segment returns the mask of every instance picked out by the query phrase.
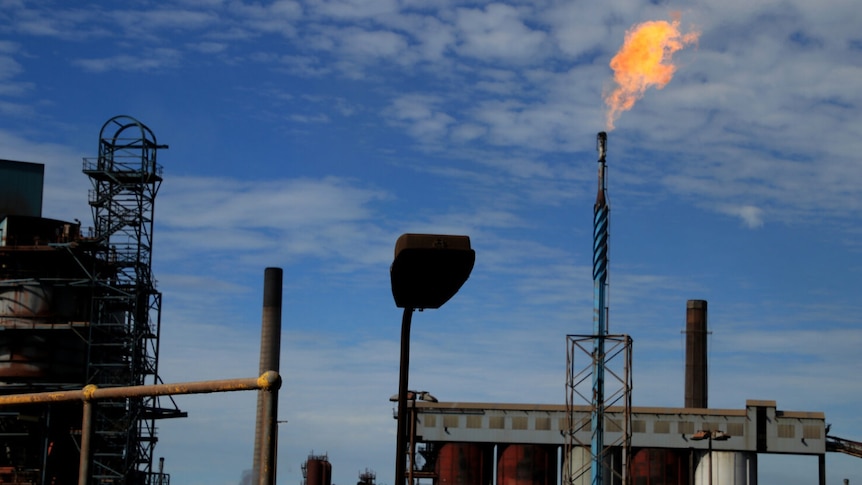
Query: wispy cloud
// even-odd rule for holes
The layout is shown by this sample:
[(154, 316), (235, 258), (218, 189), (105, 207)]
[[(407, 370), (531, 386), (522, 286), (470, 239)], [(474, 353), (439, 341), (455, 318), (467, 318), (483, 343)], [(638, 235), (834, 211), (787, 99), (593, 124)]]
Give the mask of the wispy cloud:
[(163, 211), (158, 223), (163, 228), (160, 237), (166, 245), (165, 257), (181, 259), (202, 249), (227, 253), (239, 250), (245, 254), (258, 254), (262, 257), (288, 261), (303, 257), (344, 257), (378, 263), (386, 252), (382, 251), (383, 237), (387, 234), (375, 220), (374, 204), (390, 197), (385, 191), (357, 186), (347, 180), (337, 178), (284, 180), (268, 182), (186, 177), (173, 179), (160, 196), (159, 204)]
[(497, 3), (488, 5), (481, 9), (457, 9), (455, 24), (458, 28), (459, 43), (456, 49), (460, 54), (485, 61), (492, 60), (521, 64), (538, 62), (543, 56), (542, 46), (546, 40), (545, 32), (529, 28), (524, 22), (517, 8), (507, 5)]
[(764, 223), (763, 214), (763, 210), (757, 207), (749, 205), (745, 205), (743, 206), (727, 206), (722, 209), (727, 214), (737, 217), (748, 227), (753, 229), (761, 227)]
[(136, 54), (122, 54), (100, 58), (79, 58), (72, 61), (73, 64), (91, 72), (102, 73), (112, 71), (145, 72), (175, 67), (180, 63), (182, 56), (180, 51), (173, 49), (163, 48)]

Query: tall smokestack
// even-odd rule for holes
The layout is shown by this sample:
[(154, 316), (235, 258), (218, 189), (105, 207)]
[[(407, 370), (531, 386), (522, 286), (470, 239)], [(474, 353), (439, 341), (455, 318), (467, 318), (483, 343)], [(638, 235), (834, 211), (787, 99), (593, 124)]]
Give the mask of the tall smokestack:
[(685, 378), (685, 408), (708, 408), (708, 383), (707, 348), (707, 300), (688, 300), (686, 316), (686, 355)]
[[(259, 375), (271, 370), (280, 373), (280, 355), (283, 269), (270, 267), (265, 269), (264, 279)], [(269, 427), (269, 437), (275, 436), (277, 424), (277, 402), (274, 401), (271, 413), (264, 413), (264, 407), (267, 400), (264, 393), (273, 391), (262, 390), (258, 392), (255, 442), (254, 446), (253, 477), (253, 484), (261, 483), (261, 474), (265, 474), (266, 483), (274, 483), (274, 467), (270, 466), (262, 471), (262, 463), (273, 464), (275, 456), (267, 456), (265, 461), (262, 455), (265, 447), (262, 442), (267, 427)], [(266, 453), (272, 454), (271, 447), (267, 447)]]

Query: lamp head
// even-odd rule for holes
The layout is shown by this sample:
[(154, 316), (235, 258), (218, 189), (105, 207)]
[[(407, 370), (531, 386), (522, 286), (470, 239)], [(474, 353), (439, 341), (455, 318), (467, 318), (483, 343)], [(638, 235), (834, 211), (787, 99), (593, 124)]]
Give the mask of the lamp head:
[(391, 287), (396, 306), (400, 308), (433, 309), (439, 308), (455, 294), (469, 277), (475, 261), (475, 251), (471, 250), (469, 236), (421, 234), (403, 234), (396, 242), (394, 260), (390, 269)]

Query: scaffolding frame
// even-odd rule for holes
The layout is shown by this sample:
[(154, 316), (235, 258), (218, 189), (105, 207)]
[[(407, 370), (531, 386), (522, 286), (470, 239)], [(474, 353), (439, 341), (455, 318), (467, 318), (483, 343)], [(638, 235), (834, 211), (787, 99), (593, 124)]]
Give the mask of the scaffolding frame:
[[(631, 435), (632, 431), (631, 419), (632, 363), (632, 338), (628, 335), (599, 335), (567, 335), (566, 417), (565, 444), (563, 460), (563, 485), (587, 485), (591, 483), (591, 468), (594, 463), (602, 463), (611, 479), (608, 483), (628, 485), (630, 478)], [(592, 420), (576, 416), (581, 415), (585, 406), (589, 408), (591, 416), (601, 416), (604, 422), (603, 431), (619, 433), (619, 437), (611, 442), (605, 441), (599, 457), (591, 452)], [(602, 367), (605, 374), (605, 385), (609, 385), (600, 409), (596, 409), (592, 383), (593, 371), (598, 367)], [(623, 421), (618, 423), (603, 417), (614, 406), (623, 406)], [(611, 465), (611, 449), (621, 449), (622, 460), (620, 468)], [(594, 348), (596, 338), (604, 339), (604, 355), (597, 355)], [(585, 457), (589, 459), (576, 460), (576, 456)]]
[[(155, 135), (147, 126), (128, 116), (117, 116), (107, 121), (101, 128), (97, 158), (85, 158), (83, 168), (92, 185), (88, 199), (93, 214), (94, 230), (87, 246), (92, 257), (91, 284), (93, 289), (86, 382), (103, 388), (159, 384), (158, 363), (162, 297), (152, 273), (153, 227), (154, 201), (162, 181), (162, 166), (157, 163), (157, 151), (169, 147), (157, 143)], [(92, 479), (96, 484), (147, 484), (153, 477), (153, 452), (157, 440), (155, 419), (186, 416), (176, 408), (161, 409), (158, 397), (145, 395), (107, 400), (101, 403), (94, 416), (93, 462)]]

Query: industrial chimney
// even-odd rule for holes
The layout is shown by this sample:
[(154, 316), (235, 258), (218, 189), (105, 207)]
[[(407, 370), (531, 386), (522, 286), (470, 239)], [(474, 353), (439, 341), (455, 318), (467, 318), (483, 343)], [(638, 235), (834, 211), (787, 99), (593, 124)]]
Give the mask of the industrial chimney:
[[(283, 269), (275, 267), (266, 267), (264, 273), (262, 320), (259, 370), (261, 375), (268, 371), (279, 371), (281, 343)], [(275, 447), (263, 442), (266, 436), (272, 437), (277, 435), (277, 393), (273, 401), (272, 413), (268, 417), (265, 411), (267, 399), (264, 394), (271, 391), (260, 390), (258, 393), (252, 477), (253, 483), (257, 484), (263, 477), (267, 483), (275, 483)]]
[(685, 398), (685, 408), (708, 408), (707, 335), (707, 301), (703, 300), (687, 300), (686, 325)]

